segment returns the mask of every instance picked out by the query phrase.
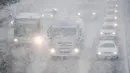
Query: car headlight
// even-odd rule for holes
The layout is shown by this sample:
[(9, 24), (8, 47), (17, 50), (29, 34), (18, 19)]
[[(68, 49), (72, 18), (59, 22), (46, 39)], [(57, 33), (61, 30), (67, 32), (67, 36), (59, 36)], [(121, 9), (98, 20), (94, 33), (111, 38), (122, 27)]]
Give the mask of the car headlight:
[(119, 10), (115, 10), (116, 14), (118, 11)]
[(75, 53), (79, 53), (79, 49), (77, 48), (75, 48), (74, 51)]
[(115, 32), (111, 33), (115, 35), (116, 33)]
[(41, 37), (42, 36), (35, 36), (33, 39), (33, 40), (35, 44), (42, 44), (43, 40)]
[(117, 52), (112, 53), (116, 55), (117, 55)]
[(9, 23), (13, 24), (14, 22), (14, 20), (13, 20)]
[(50, 17), (54, 17), (54, 15), (52, 14), (50, 14)]
[(104, 32), (100, 32), (101, 36), (103, 33)]
[(115, 22), (114, 26), (116, 27), (117, 25)]
[(42, 14), (42, 17), (44, 17), (44, 14)]
[(82, 13), (78, 13), (78, 16), (82, 15), (80, 14)]
[(101, 52), (98, 52), (98, 55), (101, 55)]
[(51, 48), (50, 51), (50, 53), (55, 53), (55, 51), (56, 53), (55, 48)]
[(118, 7), (117, 3), (116, 6), (117, 7)]
[(57, 8), (53, 8), (53, 10), (58, 11)]
[(94, 12), (91, 14), (94, 16), (97, 14)]
[(18, 42), (18, 39), (16, 38), (12, 41), (17, 42)]
[(116, 19), (117, 19), (117, 16), (113, 17)]

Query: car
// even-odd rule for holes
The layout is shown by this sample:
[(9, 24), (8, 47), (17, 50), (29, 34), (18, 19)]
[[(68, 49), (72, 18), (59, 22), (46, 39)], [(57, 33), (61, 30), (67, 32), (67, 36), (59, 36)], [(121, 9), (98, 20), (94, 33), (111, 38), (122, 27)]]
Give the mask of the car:
[(94, 21), (92, 20), (97, 20), (99, 15), (99, 11), (97, 10), (88, 10), (90, 11), (86, 10), (80, 10), (82, 11), (78, 11), (77, 14), (78, 16), (89, 21), (91, 20)]
[(116, 21), (118, 17), (115, 15), (105, 15), (105, 16), (104, 20), (107, 21)]
[(58, 9), (56, 8), (47, 8), (49, 9), (44, 9), (43, 14), (42, 12), (42, 17), (51, 18), (53, 18), (55, 14), (56, 15), (58, 13)]
[(106, 14), (109, 15), (116, 15), (118, 11), (116, 8), (107, 8), (106, 10)]
[(101, 38), (105, 37), (109, 37), (116, 38), (116, 29), (112, 26), (103, 26), (100, 31)]
[(116, 41), (110, 40), (102, 40), (98, 43), (100, 44), (97, 46), (97, 57), (100, 59), (118, 59), (119, 51), (118, 47), (115, 42)]
[(119, 7), (118, 6), (117, 4), (116, 4), (110, 4), (106, 7), (112, 9)]

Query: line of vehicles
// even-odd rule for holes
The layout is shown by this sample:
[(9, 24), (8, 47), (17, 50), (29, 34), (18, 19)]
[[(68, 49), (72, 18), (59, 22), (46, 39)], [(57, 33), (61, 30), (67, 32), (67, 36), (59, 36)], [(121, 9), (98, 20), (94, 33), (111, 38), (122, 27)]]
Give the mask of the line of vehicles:
[[(81, 52), (83, 51), (84, 47), (84, 32), (85, 34), (84, 27), (84, 23), (81, 17), (82, 13), (77, 13), (77, 16), (68, 16), (56, 18), (55, 17), (58, 11), (56, 8), (51, 8), (53, 9), (46, 9), (42, 14), (36, 13), (20, 13), (14, 17), (12, 21), (10, 23), (10, 27), (13, 28), (14, 31), (13, 36), (14, 36), (13, 41), (14, 47), (17, 48), (22, 46), (26, 47), (37, 48), (41, 48), (42, 50), (44, 42), (46, 42), (46, 38), (45, 40), (44, 35), (45, 35), (44, 32), (45, 32), (44, 28), (43, 28), (45, 24), (42, 23), (44, 18), (54, 18), (52, 23), (47, 24), (45, 25), (49, 25), (49, 27), (46, 32), (49, 39), (48, 42), (49, 40), (49, 52), (53, 59), (54, 58), (66, 58), (71, 57), (80, 58)], [(104, 18), (104, 22), (102, 27), (100, 31), (100, 38), (99, 43), (97, 47), (97, 54), (98, 58), (107, 58), (118, 59), (119, 51), (118, 47), (116, 43), (117, 37), (117, 28), (118, 26), (117, 21), (118, 19), (117, 14), (118, 10), (117, 9), (118, 5), (116, 4), (112, 4), (111, 1), (106, 1), (108, 2), (108, 6), (106, 10), (105, 9), (106, 14)], [(97, 16), (96, 12), (92, 12), (92, 16), (97, 18)]]
[[(49, 27), (46, 32), (49, 39), (49, 47), (50, 47), (49, 51), (52, 57), (52, 58), (59, 57), (64, 58), (69, 57), (71, 57), (69, 56), (77, 58), (75, 59), (79, 58), (80, 53), (83, 48), (84, 38), (84, 31), (82, 26), (80, 26), (85, 24), (83, 22), (78, 16), (74, 17), (68, 17), (70, 16), (63, 18), (56, 19), (51, 23), (46, 25), (49, 25)], [(13, 34), (14, 38), (13, 39), (13, 43), (15, 48), (22, 47), (40, 48), (42, 49), (43, 47), (44, 42), (46, 42), (44, 36), (46, 34), (42, 33), (46, 31), (42, 28), (44, 27), (43, 22), (42, 24), (43, 19), (47, 18), (53, 18), (56, 13), (57, 13), (57, 9), (48, 10), (50, 9), (46, 10), (45, 11), (45, 12), (41, 14), (37, 13), (20, 13), (14, 17), (12, 21), (11, 21), (9, 25), (12, 29), (13, 28), (14, 33)]]
[[(117, 9), (118, 5), (114, 3), (113, 4), (113, 0), (111, 1), (112, 0), (107, 0), (108, 5), (107, 5), (106, 14), (104, 18), (104, 24), (103, 24), (101, 29), (100, 32), (100, 37), (98, 46), (96, 47), (97, 49), (97, 55), (98, 59), (108, 59), (117, 60), (119, 57), (119, 45), (118, 47), (116, 42), (117, 40), (117, 31), (118, 23), (117, 25), (118, 19), (117, 14), (118, 10)], [(114, 0), (115, 3), (116, 0)]]

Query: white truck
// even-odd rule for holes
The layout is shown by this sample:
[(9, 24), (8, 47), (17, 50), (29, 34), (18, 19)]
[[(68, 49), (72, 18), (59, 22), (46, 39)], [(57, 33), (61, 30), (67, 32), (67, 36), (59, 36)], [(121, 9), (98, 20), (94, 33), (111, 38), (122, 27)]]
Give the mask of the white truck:
[(15, 17), (14, 18), (11, 22), (12, 25), (14, 29), (14, 39), (13, 39), (15, 46), (26, 45), (41, 44), (42, 42), (42, 33), (41, 35), (42, 28), (42, 24), (40, 23), (41, 19), (41, 16), (43, 16), (37, 13), (21, 13)]
[(52, 24), (48, 30), (48, 35), (50, 39), (50, 47), (51, 45), (50, 49), (50, 53), (52, 57), (52, 58), (56, 59), (57, 58), (64, 58), (62, 59), (70, 57), (79, 58), (81, 52), (84, 47), (83, 44), (84, 46), (84, 36), (83, 32), (84, 33), (82, 28), (79, 26), (84, 24), (70, 23), (66, 21), (64, 22), (65, 21), (61, 22), (59, 21), (58, 23)]

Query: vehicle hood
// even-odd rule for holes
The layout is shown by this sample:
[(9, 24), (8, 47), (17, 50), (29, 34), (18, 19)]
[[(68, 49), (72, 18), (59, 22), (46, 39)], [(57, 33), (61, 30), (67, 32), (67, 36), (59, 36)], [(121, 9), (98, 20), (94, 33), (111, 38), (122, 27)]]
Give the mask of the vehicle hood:
[(103, 48), (99, 47), (98, 50), (98, 52), (118, 52), (117, 48), (104, 48), (106, 47)]
[(72, 47), (76, 46), (76, 40), (73, 38), (56, 38), (52, 40), (53, 47), (54, 46), (57, 48), (74, 48)]
[(113, 32), (117, 32), (116, 31), (115, 29), (101, 29), (100, 32), (111, 32), (109, 33)]

